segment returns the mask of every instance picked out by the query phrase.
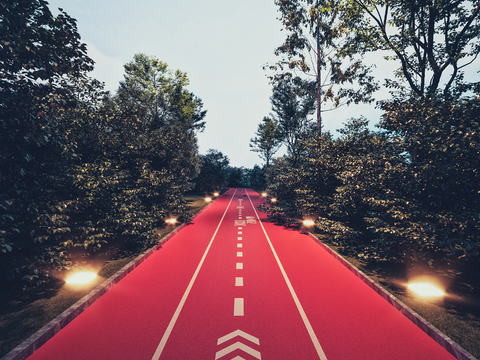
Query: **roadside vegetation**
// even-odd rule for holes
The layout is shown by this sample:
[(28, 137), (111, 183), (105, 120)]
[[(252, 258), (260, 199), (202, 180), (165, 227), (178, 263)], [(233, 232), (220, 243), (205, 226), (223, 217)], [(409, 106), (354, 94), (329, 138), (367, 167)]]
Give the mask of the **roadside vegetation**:
[[(287, 38), (275, 51), (279, 62), (264, 68), (271, 73), (272, 90), (270, 115), (262, 120), (250, 145), (266, 162), (264, 178), (269, 195), (278, 198), (274, 206), (262, 209), (269, 212), (272, 219), (283, 221), (287, 218), (315, 218), (316, 231), (332, 236), (336, 244), (354, 249), (358, 257), (375, 262), (422, 262), (431, 266), (444, 264), (473, 265), (480, 259), (480, 119), (480, 83), (467, 78), (464, 73), (480, 53), (480, 7), (466, 0), (454, 3), (425, 2), (421, 7), (405, 1), (389, 2), (286, 0), (275, 0)], [(366, 87), (365, 78), (370, 83), (382, 83), (391, 96), (375, 100), (383, 114), (375, 130), (369, 124), (369, 119), (359, 116), (346, 119), (337, 137), (321, 130), (312, 115), (342, 106), (353, 102), (372, 102), (379, 87)], [(381, 51), (387, 60), (395, 62), (399, 68), (386, 79), (375, 79), (372, 64), (365, 64), (364, 55)], [(287, 150), (284, 157), (273, 157), (280, 144)]]
[[(112, 244), (104, 247), (92, 256), (85, 256), (76, 266), (89, 270), (95, 270), (98, 274), (97, 279), (90, 284), (70, 286), (64, 282), (70, 271), (65, 270), (55, 272), (55, 276), (50, 281), (39, 286), (22, 287), (10, 287), (8, 291), (1, 291), (0, 296), (0, 358), (14, 348), (75, 303), (104, 281), (109, 278), (150, 248), (144, 244), (122, 248)], [(207, 204), (204, 193), (188, 193), (185, 197), (189, 211), (192, 216), (204, 208)], [(156, 235), (160, 240), (177, 227), (175, 226), (168, 226), (157, 231)]]
[(150, 246), (158, 240), (157, 231), (164, 227), (166, 218), (173, 216), (186, 223), (191, 216), (185, 194), (192, 189), (201, 165), (196, 134), (204, 129), (206, 112), (200, 99), (188, 89), (189, 80), (185, 72), (171, 70), (168, 65), (152, 56), (140, 53), (124, 66), (124, 78), (115, 94), (104, 91), (103, 84), (87, 75), (95, 62), (86, 55), (86, 44), (81, 43), (75, 20), (62, 11), (55, 17), (44, 0), (1, 2), (0, 50), (0, 129), (0, 282), (3, 288), (20, 284), (27, 287), (48, 283), (55, 272), (75, 269), (79, 264), (78, 260), (93, 256), (106, 247), (124, 247)]

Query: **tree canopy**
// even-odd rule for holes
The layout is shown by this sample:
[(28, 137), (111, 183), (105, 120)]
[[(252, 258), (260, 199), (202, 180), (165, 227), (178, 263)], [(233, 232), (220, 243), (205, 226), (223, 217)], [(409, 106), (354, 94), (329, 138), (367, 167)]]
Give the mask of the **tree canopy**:
[(183, 194), (191, 189), (200, 167), (196, 134), (205, 127), (205, 111), (201, 100), (188, 90), (189, 80), (185, 72), (169, 70), (168, 65), (148, 55), (138, 53), (125, 67), (125, 80), (114, 95), (104, 90), (103, 84), (86, 75), (93, 67), (93, 60), (86, 55), (86, 45), (81, 43), (75, 20), (62, 10), (55, 18), (44, 0), (14, 0), (0, 3), (0, 142), (0, 282), (39, 284), (48, 281), (56, 272), (78, 266), (77, 259), (110, 246), (149, 246), (156, 242), (156, 230), (164, 226), (165, 217), (175, 216), (181, 221), (188, 221), (191, 217)]
[(360, 59), (334, 50), (342, 46), (343, 40), (352, 31), (345, 23), (342, 17), (340, 1), (334, 0), (321, 1), (317, 0), (276, 0), (281, 22), (286, 33), (286, 38), (283, 44), (275, 49), (275, 53), (280, 59), (276, 64), (264, 65), (264, 69), (272, 70), (274, 74), (269, 76), (273, 83), (294, 79), (303, 75), (303, 81), (312, 83), (308, 87), (301, 83), (295, 83), (298, 87), (308, 91), (316, 103), (317, 117), (317, 133), (321, 132), (322, 125), (321, 112), (332, 110), (346, 104), (373, 101), (372, 94), (379, 88), (370, 74), (372, 67), (365, 66)]
[(258, 126), (256, 133), (255, 132), (256, 137), (251, 139), (249, 144), (252, 149), (251, 151), (258, 152), (260, 157), (266, 162), (266, 167), (268, 168), (272, 158), (281, 145), (281, 132), (279, 128), (272, 119), (268, 117), (264, 117), (262, 121)]
[(386, 86), (400, 91), (405, 87), (419, 97), (431, 96), (443, 88), (444, 97), (478, 88), (479, 84), (464, 78), (462, 71), (478, 57), (480, 50), (480, 42), (478, 36), (480, 29), (480, 4), (470, 0), (452, 1), (426, 0), (422, 1), (378, 1), (344, 0), (341, 6), (341, 16), (349, 28), (354, 29), (339, 50), (344, 55), (361, 54), (383, 50), (387, 52), (386, 58), (400, 63), (394, 79), (387, 79)]

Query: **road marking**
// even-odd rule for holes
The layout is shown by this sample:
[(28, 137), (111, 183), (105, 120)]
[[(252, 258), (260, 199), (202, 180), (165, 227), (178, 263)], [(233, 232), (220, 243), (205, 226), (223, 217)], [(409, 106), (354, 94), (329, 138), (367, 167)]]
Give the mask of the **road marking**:
[(218, 345), (219, 345), (234, 338), (238, 336), (242, 337), (247, 340), (258, 345), (260, 345), (259, 339), (245, 332), (240, 330), (237, 330), (233, 332), (222, 337), (218, 339), (217, 344)]
[(247, 195), (256, 215), (257, 219), (263, 230), (264, 234), (271, 249), (286, 283), (289, 290), (292, 296), (306, 328), (308, 332), (319, 357), (322, 360), (328, 360), (310, 323), (306, 314), (298, 298), (288, 277), (268, 235), (258, 214), (247, 191)]
[(238, 230), (242, 230), (242, 227), (238, 227)]
[(243, 240), (243, 238), (241, 237), (237, 237), (237, 240)]
[(243, 257), (243, 252), (237, 252), (237, 257)]
[(236, 277), (235, 280), (235, 286), (243, 286), (243, 277)]
[(235, 298), (234, 301), (234, 316), (244, 316), (244, 298)]
[(242, 235), (243, 234), (242, 231), (238, 231), (238, 235)]
[(244, 226), (246, 225), (246, 221), (244, 220), (235, 220), (234, 225), (235, 226)]
[[(221, 350), (216, 353), (216, 360), (238, 349), (243, 351), (260, 360), (261, 360), (261, 355), (259, 351), (255, 350), (239, 341)], [(237, 330), (220, 338), (219, 338), (217, 342), (217, 346), (218, 346), (236, 337), (241, 337), (246, 340), (259, 346), (260, 344), (259, 339), (251, 335), (240, 330)], [(242, 357), (238, 355), (230, 360), (246, 360)]]
[(236, 263), (236, 269), (243, 269), (243, 263)]
[(154, 354), (151, 360), (158, 360), (163, 352), (164, 348), (176, 322), (183, 307), (194, 283), (203, 264), (211, 246), (225, 217), (229, 207), (232, 201), (237, 190), (236, 189), (228, 205), (204, 253), (192, 277), (178, 306)]
[(216, 360), (238, 349), (239, 349), (248, 354), (260, 360), (261, 360), (261, 353), (244, 344), (239, 342), (237, 342), (216, 353)]
[(237, 246), (237, 248), (242, 248), (243, 246), (243, 244), (242, 243), (238, 243)]

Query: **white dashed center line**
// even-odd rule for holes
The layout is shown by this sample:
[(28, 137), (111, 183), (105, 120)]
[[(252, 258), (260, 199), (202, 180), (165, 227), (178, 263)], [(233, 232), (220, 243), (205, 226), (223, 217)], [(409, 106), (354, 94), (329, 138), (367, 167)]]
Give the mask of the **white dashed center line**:
[(235, 286), (243, 286), (243, 277), (236, 277), (235, 280)]
[(237, 252), (237, 257), (243, 257), (243, 252)]
[(234, 301), (234, 316), (244, 316), (244, 299), (242, 298), (235, 298)]
[(236, 263), (236, 269), (243, 269), (243, 263)]

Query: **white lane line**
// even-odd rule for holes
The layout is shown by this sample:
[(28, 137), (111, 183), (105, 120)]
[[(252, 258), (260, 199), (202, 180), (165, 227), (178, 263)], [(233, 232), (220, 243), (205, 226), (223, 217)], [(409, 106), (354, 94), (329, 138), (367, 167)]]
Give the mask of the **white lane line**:
[(235, 298), (234, 301), (234, 316), (244, 316), (244, 298)]
[(242, 237), (237, 237), (237, 240), (242, 240)]
[(243, 244), (242, 243), (238, 243), (237, 246), (237, 248), (242, 248), (243, 246)]
[(271, 249), (290, 292), (292, 296), (306, 328), (308, 332), (319, 357), (322, 360), (328, 360), (310, 323), (306, 314), (298, 298), (288, 277), (275, 250), (267, 233), (252, 201), (247, 191), (247, 195), (252, 206), (254, 210), (259, 223), (261, 226)]
[(243, 252), (237, 252), (237, 257), (243, 257)]
[(235, 286), (239, 286), (239, 287), (243, 286), (243, 277), (236, 277), (235, 280)]
[(238, 227), (238, 230), (242, 230), (242, 227)]
[(238, 235), (242, 235), (242, 231), (238, 231)]
[(203, 264), (211, 246), (222, 223), (225, 217), (229, 207), (232, 201), (237, 190), (235, 190), (218, 225), (203, 255), (192, 277), (178, 306), (154, 354), (151, 360), (158, 360), (163, 352), (164, 348), (176, 322), (183, 307), (194, 283)]
[(236, 269), (243, 269), (243, 263), (236, 263)]

